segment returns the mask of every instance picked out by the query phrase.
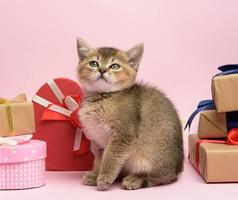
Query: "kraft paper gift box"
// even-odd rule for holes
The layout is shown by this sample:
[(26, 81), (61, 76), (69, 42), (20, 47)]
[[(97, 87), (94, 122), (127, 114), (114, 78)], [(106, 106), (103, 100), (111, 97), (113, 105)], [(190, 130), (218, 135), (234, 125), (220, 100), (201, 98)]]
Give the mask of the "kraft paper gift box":
[(198, 126), (198, 136), (201, 138), (223, 138), (227, 137), (227, 128), (226, 117), (226, 113), (217, 113), (217, 111), (215, 110), (207, 110), (200, 113), (200, 114)]
[(185, 129), (190, 127), (195, 116), (200, 112), (200, 116), (198, 126), (198, 134), (200, 138), (226, 138), (228, 133), (231, 129), (236, 128), (238, 127), (238, 111), (229, 112), (223, 113), (218, 113), (215, 109), (214, 101), (212, 100), (204, 100), (199, 102), (197, 108), (190, 116), (186, 124)]
[(0, 136), (10, 136), (27, 134), (36, 132), (35, 131), (35, 127), (34, 114), (33, 106), (32, 102), (27, 102), (25, 94), (21, 94), (16, 97), (16, 98), (12, 99), (8, 99), (0, 98)]
[(208, 139), (211, 138), (211, 139), (216, 138), (226, 138), (229, 131), (233, 128), (237, 128), (238, 126), (238, 111), (223, 113), (219, 113), (215, 110), (208, 110), (200, 112), (200, 115), (198, 127), (198, 134), (200, 138)]
[(33, 135), (23, 135), (21, 136), (16, 136), (0, 138), (0, 190), (19, 189), (23, 189), (39, 187), (45, 185), (45, 167), (46, 147), (46, 143), (42, 141), (36, 140), (29, 140)]
[(218, 68), (218, 69), (222, 71), (222, 72), (213, 77), (212, 82), (212, 95), (218, 112), (224, 112), (237, 111), (238, 109), (238, 100), (237, 102), (238, 96), (237, 90), (238, 88), (238, 65), (225, 65)]
[(83, 96), (83, 91), (80, 85), (74, 81), (64, 78), (59, 78), (57, 79), (51, 80), (44, 84), (37, 92), (33, 99), (34, 107), (35, 111), (36, 131), (33, 137), (35, 139), (42, 140), (47, 143), (47, 153), (46, 166), (47, 170), (62, 170), (67, 171), (90, 170), (93, 164), (93, 155), (90, 150), (90, 143), (89, 141), (82, 132), (80, 128), (80, 123), (77, 119), (77, 112)]
[(224, 182), (238, 182), (238, 145), (233, 145), (223, 144), (226, 142), (219, 140), (203, 140), (199, 138), (197, 134), (189, 134), (189, 159), (192, 164), (195, 168), (200, 174), (207, 183)]

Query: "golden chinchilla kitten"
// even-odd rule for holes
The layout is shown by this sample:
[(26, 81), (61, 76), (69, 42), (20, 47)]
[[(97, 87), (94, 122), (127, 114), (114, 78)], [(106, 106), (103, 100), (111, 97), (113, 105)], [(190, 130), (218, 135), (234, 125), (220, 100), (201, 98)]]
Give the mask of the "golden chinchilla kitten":
[(91, 149), (95, 157), (93, 170), (87, 173), (83, 178), (83, 184), (88, 185), (97, 186), (99, 190), (106, 190), (117, 178), (122, 177), (122, 188), (131, 190), (163, 184), (167, 184), (177, 180), (178, 174), (182, 171), (183, 165), (183, 152), (182, 129), (179, 118), (173, 105), (165, 95), (155, 88), (142, 84), (135, 83), (136, 76), (139, 64), (143, 54), (143, 45), (139, 44), (127, 51), (122, 51), (118, 49), (106, 47), (100, 48), (92, 48), (85, 42), (81, 39), (78, 39), (77, 44), (79, 58), (78, 73), (79, 80), (85, 90), (86, 94), (78, 115), (84, 130), (86, 137), (91, 140)]

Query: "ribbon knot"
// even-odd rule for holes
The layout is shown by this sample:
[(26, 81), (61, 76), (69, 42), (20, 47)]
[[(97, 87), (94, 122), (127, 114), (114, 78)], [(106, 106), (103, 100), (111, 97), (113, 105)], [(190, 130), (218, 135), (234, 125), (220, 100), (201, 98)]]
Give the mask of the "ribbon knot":
[(43, 98), (36, 95), (35, 95), (33, 99), (33, 101), (34, 101), (43, 106), (46, 108), (43, 113), (41, 119), (42, 120), (55, 120), (70, 121), (76, 128), (80, 128), (80, 125), (77, 114), (78, 113), (80, 100), (79, 99), (80, 96), (66, 96), (66, 98), (62, 99), (62, 103), (60, 104), (54, 104), (51, 102)]
[(228, 132), (227, 143), (227, 144), (232, 145), (238, 145), (238, 128), (233, 128)]

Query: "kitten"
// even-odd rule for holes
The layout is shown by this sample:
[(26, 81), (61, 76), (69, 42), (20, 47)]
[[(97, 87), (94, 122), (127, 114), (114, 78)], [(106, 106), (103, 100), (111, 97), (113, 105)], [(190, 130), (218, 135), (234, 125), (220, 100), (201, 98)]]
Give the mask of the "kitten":
[(77, 39), (77, 46), (79, 58), (78, 73), (79, 80), (85, 90), (86, 95), (78, 114), (80, 120), (87, 138), (91, 140), (91, 147), (92, 151), (95, 156), (93, 170), (87, 173), (83, 178), (83, 184), (88, 185), (97, 186), (99, 190), (106, 190), (119, 176), (119, 174), (123, 175), (122, 188), (131, 190), (163, 184), (167, 184), (177, 180), (178, 173), (182, 171), (183, 165), (183, 152), (182, 129), (180, 121), (173, 105), (165, 95), (155, 88), (142, 84), (135, 83), (136, 76), (139, 64), (143, 54), (143, 45), (139, 44), (128, 51), (122, 51), (118, 49), (106, 47), (100, 48), (92, 48), (85, 42), (81, 39)]

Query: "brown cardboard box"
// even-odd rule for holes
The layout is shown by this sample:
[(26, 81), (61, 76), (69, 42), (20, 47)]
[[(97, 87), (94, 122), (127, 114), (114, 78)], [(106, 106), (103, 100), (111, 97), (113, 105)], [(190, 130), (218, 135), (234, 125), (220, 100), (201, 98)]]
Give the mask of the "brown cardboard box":
[[(217, 144), (206, 142), (209, 140), (201, 140), (197, 134), (189, 134), (189, 159), (192, 164), (198, 171), (205, 181), (209, 183), (216, 182), (238, 182), (238, 145)], [(200, 141), (202, 144), (198, 145)]]
[(212, 93), (215, 104), (218, 112), (224, 112), (237, 111), (238, 109), (238, 103), (237, 98), (238, 100), (238, 94), (237, 90), (238, 86), (238, 74), (236, 73), (237, 74), (232, 74), (220, 76), (215, 76), (212, 81)]
[(227, 136), (226, 113), (217, 113), (217, 111), (215, 110), (207, 110), (201, 112), (200, 115), (198, 127), (198, 134), (200, 138), (226, 138)]
[(25, 95), (18, 95), (16, 98), (12, 99), (6, 99), (0, 98), (0, 136), (12, 136), (17, 135), (30, 134), (35, 132), (35, 126), (34, 113), (33, 106), (32, 102), (27, 102), (26, 99)]

